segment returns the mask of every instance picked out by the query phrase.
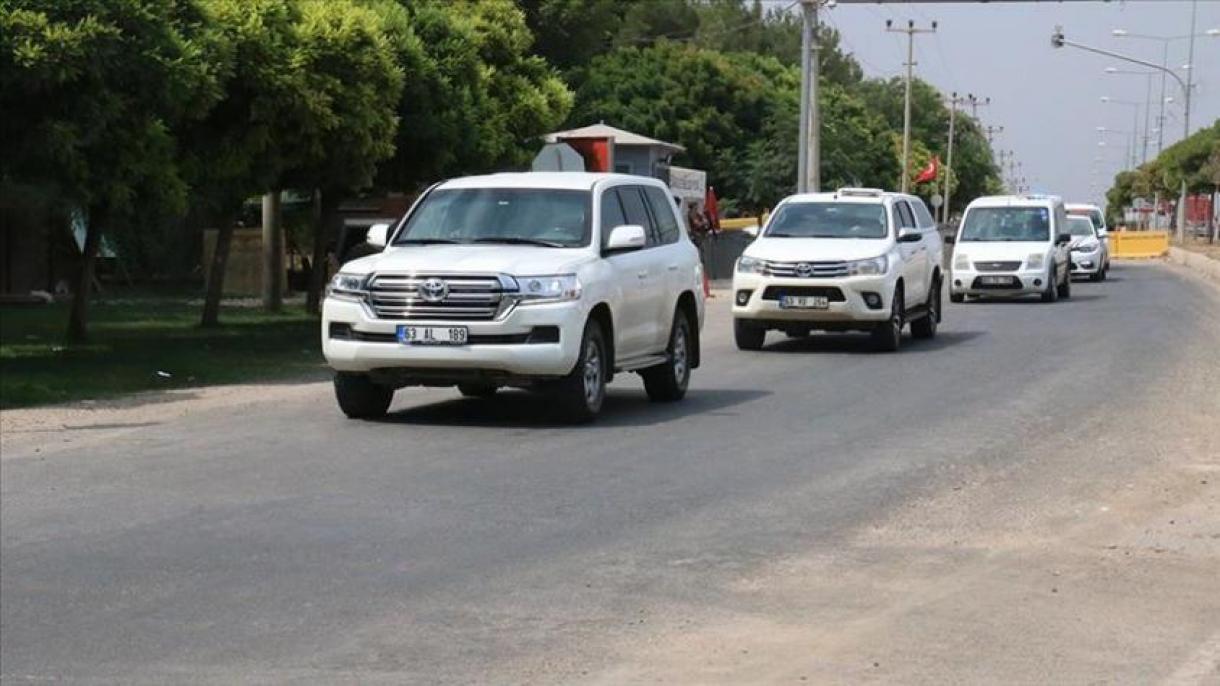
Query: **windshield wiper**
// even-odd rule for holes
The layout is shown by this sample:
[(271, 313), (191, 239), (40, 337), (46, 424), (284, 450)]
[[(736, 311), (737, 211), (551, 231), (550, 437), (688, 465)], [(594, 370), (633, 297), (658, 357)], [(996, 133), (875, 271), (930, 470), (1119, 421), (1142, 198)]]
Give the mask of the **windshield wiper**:
[(414, 239), (408, 238), (399, 241), (395, 244), (402, 245), (417, 245), (440, 244), (456, 244), (460, 242), (454, 239), (440, 238), (416, 238)]
[(520, 237), (486, 237), (484, 238), (477, 238), (470, 242), (475, 243), (497, 243), (519, 245), (533, 245), (556, 248), (568, 247), (558, 242)]

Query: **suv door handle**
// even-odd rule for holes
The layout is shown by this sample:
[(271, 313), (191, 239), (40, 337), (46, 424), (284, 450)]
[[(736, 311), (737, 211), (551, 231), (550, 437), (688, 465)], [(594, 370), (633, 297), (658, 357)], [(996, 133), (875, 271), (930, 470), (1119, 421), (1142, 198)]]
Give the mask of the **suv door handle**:
[(637, 277), (640, 279), (645, 279), (649, 276), (647, 271), (641, 271), (637, 273)]
[(674, 264), (667, 266), (668, 271), (678, 271), (680, 265)]

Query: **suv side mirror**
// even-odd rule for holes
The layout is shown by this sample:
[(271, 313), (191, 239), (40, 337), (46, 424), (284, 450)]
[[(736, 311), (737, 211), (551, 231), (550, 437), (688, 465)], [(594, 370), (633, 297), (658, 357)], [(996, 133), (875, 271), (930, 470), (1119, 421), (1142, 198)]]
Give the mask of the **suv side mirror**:
[(618, 252), (629, 251), (643, 248), (646, 244), (646, 233), (643, 226), (627, 224), (615, 227), (611, 232), (605, 246), (605, 252)]
[(384, 248), (387, 243), (390, 225), (385, 223), (373, 224), (368, 230), (365, 241), (370, 245), (379, 248)]
[(1057, 235), (1056, 241), (1056, 245), (1061, 245), (1070, 243), (1072, 239), (1072, 235), (1069, 233), (1061, 233)]
[(898, 230), (897, 241), (903, 243), (907, 243), (918, 242), (922, 240), (922, 233), (916, 229), (912, 228), (902, 228)]

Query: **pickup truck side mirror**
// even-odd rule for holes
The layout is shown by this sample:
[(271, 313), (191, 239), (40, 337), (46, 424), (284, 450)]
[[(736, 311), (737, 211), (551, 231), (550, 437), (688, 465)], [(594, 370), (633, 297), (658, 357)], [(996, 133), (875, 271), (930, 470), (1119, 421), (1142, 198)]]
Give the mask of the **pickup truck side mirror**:
[(379, 223), (371, 226), (368, 230), (366, 236), (366, 243), (374, 247), (380, 248), (384, 248), (387, 243), (390, 225), (385, 223)]
[(897, 237), (897, 241), (901, 243), (910, 243), (922, 241), (922, 233), (916, 229), (907, 227), (909, 228), (901, 228), (898, 232)]
[(1056, 241), (1056, 245), (1061, 245), (1070, 243), (1072, 239), (1072, 235), (1069, 233), (1061, 233), (1057, 235)]
[(644, 247), (647, 241), (644, 227), (639, 225), (628, 225), (616, 226), (611, 232), (606, 242), (605, 252), (622, 252), (640, 249)]

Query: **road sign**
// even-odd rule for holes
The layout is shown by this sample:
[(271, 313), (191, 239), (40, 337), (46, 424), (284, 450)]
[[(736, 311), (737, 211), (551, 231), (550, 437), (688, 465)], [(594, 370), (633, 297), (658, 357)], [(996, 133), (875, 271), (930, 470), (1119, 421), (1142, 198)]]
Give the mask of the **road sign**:
[(939, 194), (933, 194), (930, 199), (930, 203), (934, 209), (938, 209), (943, 203), (943, 197)]

